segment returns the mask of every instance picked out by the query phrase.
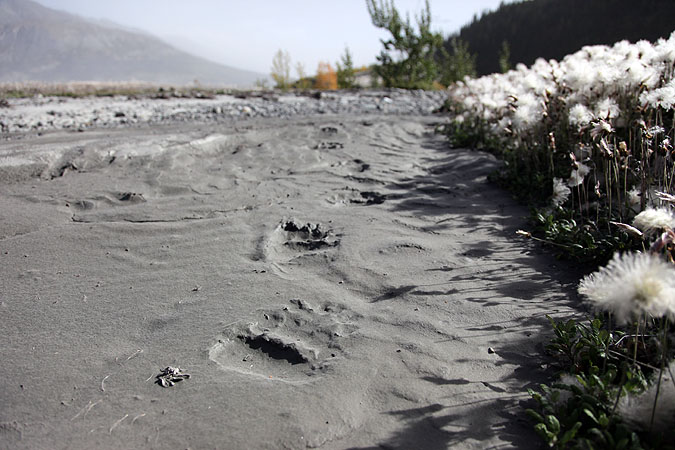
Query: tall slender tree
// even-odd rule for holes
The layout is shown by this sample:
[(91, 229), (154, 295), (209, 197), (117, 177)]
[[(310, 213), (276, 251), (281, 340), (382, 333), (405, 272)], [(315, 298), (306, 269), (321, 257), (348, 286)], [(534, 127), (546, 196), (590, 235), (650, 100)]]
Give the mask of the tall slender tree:
[(279, 49), (273, 59), (271, 71), (271, 75), (276, 84), (276, 88), (284, 90), (288, 89), (290, 85), (290, 74), (291, 58), (289, 53)]
[(499, 53), (498, 60), (501, 73), (505, 73), (512, 69), (511, 60), (511, 52), (509, 42), (505, 40), (502, 43), (501, 49)]

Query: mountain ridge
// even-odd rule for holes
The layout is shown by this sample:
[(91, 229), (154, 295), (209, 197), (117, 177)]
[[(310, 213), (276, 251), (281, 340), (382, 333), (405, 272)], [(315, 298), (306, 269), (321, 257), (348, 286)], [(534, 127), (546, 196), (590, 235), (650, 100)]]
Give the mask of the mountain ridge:
[(198, 84), (237, 87), (252, 86), (257, 79), (266, 75), (216, 63), (180, 50), (156, 37), (141, 31), (131, 31), (123, 26), (104, 25), (99, 21), (86, 19), (79, 16), (45, 7), (31, 0), (0, 0), (0, 82), (38, 81), (46, 82), (96, 81), (115, 82), (127, 82), (132, 81), (175, 85)]

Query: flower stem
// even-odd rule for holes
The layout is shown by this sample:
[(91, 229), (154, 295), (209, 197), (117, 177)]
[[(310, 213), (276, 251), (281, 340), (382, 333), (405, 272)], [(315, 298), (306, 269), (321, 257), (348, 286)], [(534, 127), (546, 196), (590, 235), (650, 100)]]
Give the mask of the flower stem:
[(667, 318), (661, 320), (662, 330), (662, 343), (661, 348), (662, 352), (661, 357), (661, 366), (658, 379), (657, 385), (656, 392), (653, 405), (652, 410), (650, 422), (650, 433), (652, 432), (656, 411), (658, 399), (660, 392), (661, 383), (666, 361), (667, 353), (667, 331), (669, 327), (669, 322)]

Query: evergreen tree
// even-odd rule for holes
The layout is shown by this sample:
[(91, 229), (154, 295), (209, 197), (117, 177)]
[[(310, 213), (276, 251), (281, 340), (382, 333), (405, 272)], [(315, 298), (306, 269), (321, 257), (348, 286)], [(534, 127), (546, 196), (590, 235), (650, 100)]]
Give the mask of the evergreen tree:
[(344, 55), (342, 55), (341, 59), (342, 63), (338, 62), (336, 63), (337, 69), (337, 84), (339, 89), (349, 89), (355, 87), (355, 72), (351, 55), (348, 47), (346, 47)]
[(505, 73), (511, 70), (512, 66), (510, 61), (511, 55), (510, 46), (506, 40), (502, 42), (502, 46), (499, 55), (498, 60), (501, 73)]
[(560, 60), (566, 56), (579, 50), (584, 46), (601, 44), (610, 45), (622, 40), (633, 42), (644, 40), (654, 42), (660, 38), (668, 38), (675, 28), (673, 21), (675, 14), (675, 0), (537, 0), (533, 1), (519, 1), (504, 3), (495, 11), (474, 17), (473, 22), (465, 26), (457, 33), (446, 40), (445, 47), (450, 53), (452, 37), (456, 37), (469, 44), (470, 51), (477, 56), (476, 65), (479, 76), (502, 71), (498, 56), (504, 41), (508, 41), (511, 67), (519, 63), (531, 65), (539, 58)]
[(463, 79), (465, 76), (476, 77), (476, 56), (471, 54), (468, 47), (468, 44), (456, 38), (451, 39), (451, 53), (444, 49), (441, 50), (442, 60), (442, 70), (441, 83), (446, 86)]
[(393, 0), (366, 0), (369, 13), (374, 26), (389, 31), (391, 38), (387, 40), (381, 40), (384, 48), (377, 57), (379, 65), (375, 67), (375, 73), (381, 77), (385, 87), (398, 87), (412, 89), (422, 88), (427, 89), (431, 88), (438, 75), (438, 68), (435, 58), (443, 44), (443, 39), (440, 33), (431, 32), (431, 14), (428, 0), (425, 3), (425, 8), (416, 19), (417, 31), (412, 24), (409, 17), (404, 21), (394, 5)]

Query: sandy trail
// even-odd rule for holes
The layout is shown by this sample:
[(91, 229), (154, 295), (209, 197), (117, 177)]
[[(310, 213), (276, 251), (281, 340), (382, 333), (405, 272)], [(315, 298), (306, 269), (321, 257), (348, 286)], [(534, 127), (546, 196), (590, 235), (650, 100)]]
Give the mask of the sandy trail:
[[(540, 445), (518, 403), (527, 399), (526, 388), (544, 380), (540, 355), (547, 315), (566, 316), (573, 312), (568, 303), (572, 277), (564, 275), (549, 256), (533, 254), (514, 234), (527, 212), (485, 179), (497, 164), (491, 156), (472, 151), (448, 149), (444, 137), (432, 134), (437, 118), (319, 116), (290, 119), (253, 120), (230, 125), (178, 125), (78, 133), (61, 132), (0, 144), (2, 183), (0, 187), (0, 324), (0, 358), (4, 363), (0, 399), (0, 448), (448, 448), (535, 448)], [(179, 366), (192, 378), (163, 389), (154, 380), (165, 366)]]

